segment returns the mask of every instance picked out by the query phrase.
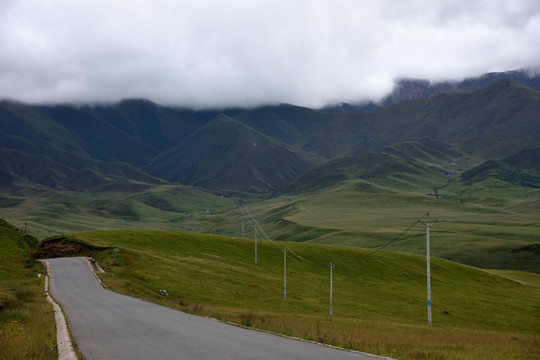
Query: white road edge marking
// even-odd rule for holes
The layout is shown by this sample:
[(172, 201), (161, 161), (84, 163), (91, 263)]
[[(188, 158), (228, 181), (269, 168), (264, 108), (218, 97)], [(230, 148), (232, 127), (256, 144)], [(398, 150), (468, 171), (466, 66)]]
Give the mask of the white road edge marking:
[(104, 273), (105, 272), (96, 261), (89, 257), (84, 257), (91, 272), (101, 286), (105, 289), (109, 290), (108, 286), (102, 282), (102, 280), (97, 276), (96, 272)]
[(60, 307), (53, 298), (49, 294), (48, 284), (50, 272), (50, 264), (45, 260), (39, 260), (46, 265), (47, 273), (45, 279), (45, 292), (47, 299), (53, 306), (55, 312), (55, 316), (57, 333), (58, 360), (77, 360), (77, 357), (72, 345), (70, 335), (69, 335), (67, 323), (63, 313)]

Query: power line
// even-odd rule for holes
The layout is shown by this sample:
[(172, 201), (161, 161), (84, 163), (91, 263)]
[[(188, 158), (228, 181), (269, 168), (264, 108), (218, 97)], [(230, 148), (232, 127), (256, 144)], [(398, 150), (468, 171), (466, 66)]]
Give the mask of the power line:
[(417, 219), (405, 230), (401, 233), (396, 236), (395, 238), (388, 242), (389, 243), (384, 244), (377, 249), (366, 255), (365, 256), (365, 257), (370, 256), (383, 249), (392, 244), (396, 242), (406, 233), (417, 224), (420, 220), (421, 219)]
[[(247, 215), (247, 219), (254, 228), (256, 232), (258, 231), (262, 235), (261, 239), (269, 242), (277, 248), (282, 248), (278, 244), (269, 237), (260, 224), (254, 217), (252, 213), (244, 201), (239, 201), (239, 203), (242, 208), (242, 213)], [(366, 255), (363, 257), (368, 257), (389, 246), (401, 240), (405, 240), (419, 235), (413, 235), (403, 238), (404, 235), (426, 216), (425, 213), (421, 218), (417, 219), (407, 228), (387, 243), (380, 245), (377, 249)], [(310, 260), (305, 257), (300, 255), (289, 247), (290, 246), (284, 245), (290, 252), (285, 255), (293, 261), (300, 263), (304, 263), (319, 267), (325, 267), (328, 265), (316, 261)], [(340, 265), (346, 266), (351, 264), (341, 263)]]
[[(417, 234), (411, 235), (404, 237), (403, 236), (422, 220), (428, 214), (424, 214), (422, 217), (418, 218), (407, 228), (387, 243), (377, 246), (377, 248), (363, 257), (367, 257), (372, 255), (399, 241), (406, 240), (413, 237), (417, 237)], [(243, 209), (242, 214), (247, 214), (247, 220), (253, 225), (255, 230), (262, 234), (262, 239), (269, 242), (276, 247), (281, 248), (281, 246), (279, 245), (268, 236), (258, 221), (254, 217), (252, 213), (243, 200), (239, 202)], [(329, 265), (308, 259), (304, 256), (300, 255), (288, 246), (286, 244), (285, 246), (289, 252), (285, 255), (290, 259), (298, 263), (304, 263), (319, 267), (325, 267)], [(339, 266), (347, 266), (352, 264), (344, 263), (340, 263)]]
[(267, 241), (268, 241), (277, 247), (281, 247), (277, 243), (272, 240), (266, 233), (260, 224), (254, 217), (244, 201), (241, 201), (242, 211), (243, 214), (247, 214), (247, 219), (262, 236), (261, 239)]
[[(429, 234), (430, 226), (439, 220), (431, 223), (429, 218), (430, 214), (429, 212), (415, 221), (402, 232), (388, 242), (380, 246), (363, 257), (367, 257), (372, 255), (394, 243), (400, 240), (405, 240), (419, 235), (410, 235), (404, 238), (402, 237), (417, 224), (421, 222), (425, 224), (426, 228), (426, 239), (427, 285), (428, 324), (430, 327), (432, 323), (431, 304), (431, 290), (430, 267), (430, 241)], [(296, 262), (301, 262), (315, 266), (329, 266), (330, 270), (330, 317), (333, 317), (333, 270), (336, 266), (332, 258), (329, 264), (323, 265), (317, 262), (309, 260), (298, 254), (285, 244), (282, 250), (284, 256), (283, 265), (283, 299), (286, 300), (287, 288), (287, 278), (286, 269), (287, 257)], [(259, 233), (263, 235), (262, 239), (268, 241), (274, 246), (278, 246), (266, 233), (262, 227), (253, 216), (253, 215), (243, 200), (239, 202), (242, 214), (242, 235), (244, 235), (244, 218), (246, 213), (248, 220), (254, 228), (255, 244), (255, 264), (257, 264), (257, 234)], [(292, 254), (296, 259), (291, 256), (288, 252)], [(421, 220), (426, 217), (425, 221)]]
[[(251, 211), (244, 201), (240, 200), (239, 203), (243, 215), (245, 214), (248, 222), (254, 227), (254, 231), (262, 235), (261, 240), (270, 242), (273, 246), (281, 248), (281, 246), (271, 239), (264, 230), (261, 225), (254, 217)], [(306, 259), (305, 257), (301, 256), (296, 252), (289, 247), (290, 246), (284, 245), (288, 251), (286, 254), (287, 257), (293, 261), (300, 263), (302, 262), (316, 266), (323, 267), (328, 266), (311, 260)]]

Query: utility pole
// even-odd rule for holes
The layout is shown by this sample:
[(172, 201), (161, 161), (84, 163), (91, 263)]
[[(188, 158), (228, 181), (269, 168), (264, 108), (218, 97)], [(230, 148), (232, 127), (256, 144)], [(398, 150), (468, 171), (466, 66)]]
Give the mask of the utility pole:
[(286, 259), (287, 253), (287, 249), (286, 245), (283, 249), (284, 255), (284, 283), (283, 290), (284, 290), (283, 297), (285, 301), (286, 299)]
[(430, 223), (429, 215), (429, 211), (426, 215), (426, 219), (425, 223), (426, 229), (426, 256), (427, 278), (427, 309), (428, 325), (431, 326), (432, 324), (432, 319), (431, 304), (432, 306), (431, 297), (431, 290), (430, 267), (430, 226), (435, 223)]
[(257, 232), (256, 223), (254, 226), (254, 232), (255, 248), (255, 264), (257, 264), (258, 263), (257, 258)]
[(245, 235), (244, 224), (244, 216), (245, 218), (244, 211), (244, 205), (243, 201), (240, 200), (241, 215), (241, 236), (243, 239)]
[(333, 266), (333, 261), (331, 258), (330, 267), (330, 317), (333, 317), (333, 269), (335, 266), (334, 264)]

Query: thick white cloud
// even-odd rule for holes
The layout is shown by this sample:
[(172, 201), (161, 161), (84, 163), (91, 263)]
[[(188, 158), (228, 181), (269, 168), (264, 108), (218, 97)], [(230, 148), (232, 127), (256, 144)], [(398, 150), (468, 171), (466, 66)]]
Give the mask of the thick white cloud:
[(284, 102), (315, 107), (334, 101), (350, 102), (379, 98), (391, 90), (393, 80), (400, 77), (420, 77), (434, 80), (463, 78), (487, 72), (540, 67), (540, 2), (536, 0), (453, 0), (443, 1), (421, 0), (318, 0), (175, 1), (171, 0), (3, 0), (0, 4), (0, 97), (36, 103), (75, 102), (106, 102), (135, 97), (147, 98), (160, 103), (194, 107), (245, 106)]

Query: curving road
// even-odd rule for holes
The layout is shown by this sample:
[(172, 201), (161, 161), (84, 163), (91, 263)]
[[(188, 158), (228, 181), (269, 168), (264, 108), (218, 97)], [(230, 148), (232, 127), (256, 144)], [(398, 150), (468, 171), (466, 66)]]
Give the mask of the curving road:
[(100, 286), (83, 258), (59, 258), (46, 260), (51, 265), (50, 292), (62, 306), (74, 339), (85, 360), (112, 359), (184, 359), (188, 360), (213, 359), (307, 359), (346, 359), (367, 360), (379, 357), (338, 350), (316, 344), (304, 342), (232, 326), (209, 319), (195, 316), (106, 290)]

